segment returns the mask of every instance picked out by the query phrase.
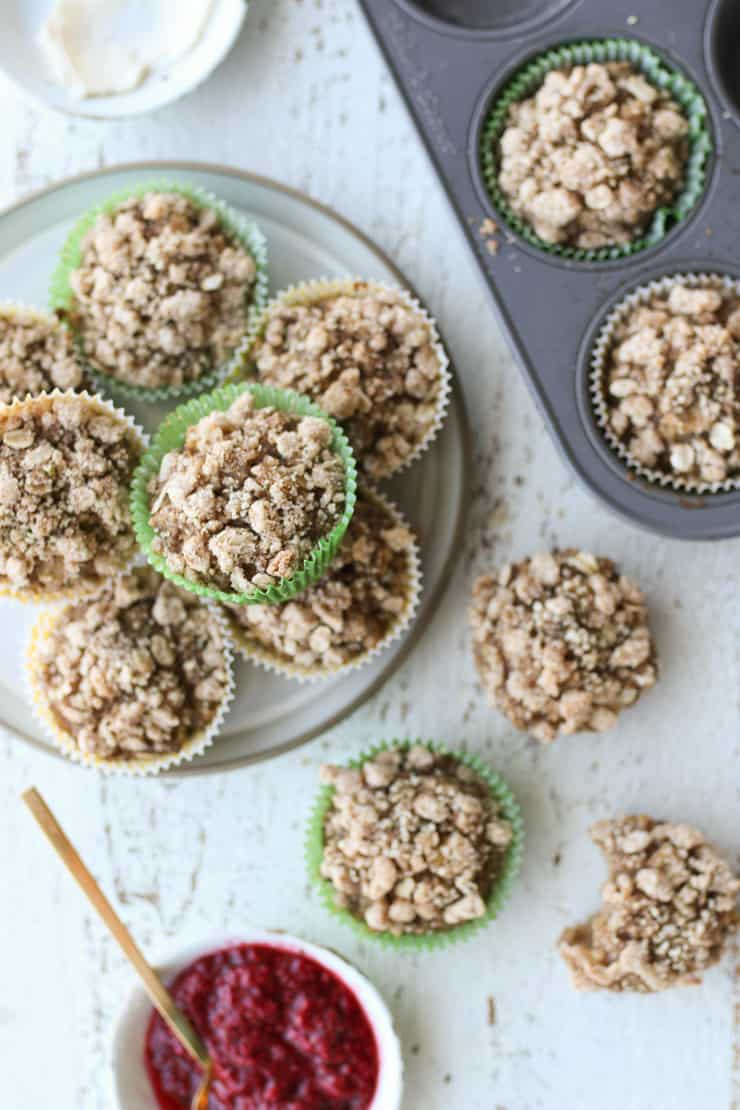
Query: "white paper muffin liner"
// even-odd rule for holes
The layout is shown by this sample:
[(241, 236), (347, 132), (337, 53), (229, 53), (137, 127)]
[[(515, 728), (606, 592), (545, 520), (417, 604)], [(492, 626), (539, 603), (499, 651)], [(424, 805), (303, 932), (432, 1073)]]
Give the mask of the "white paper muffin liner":
[[(134, 434), (143, 455), (149, 443), (148, 435), (129, 413), (98, 393), (91, 393), (86, 390), (65, 390), (55, 389), (21, 399), (15, 399), (7, 405), (0, 406), (0, 414), (5, 418), (21, 407), (62, 398), (71, 398), (88, 402), (125, 422)], [(108, 577), (95, 581), (80, 582), (58, 591), (45, 591), (30, 587), (26, 588), (15, 588), (0, 584), (0, 598), (6, 598), (27, 603), (49, 603), (72, 600), (80, 600), (94, 596), (103, 588), (107, 581)], [(130, 559), (120, 568), (120, 572), (125, 572), (133, 565), (138, 556), (138, 546), (135, 545)], [(133, 535), (133, 519), (131, 525)]]
[(605, 392), (606, 360), (612, 346), (615, 330), (637, 306), (647, 303), (655, 294), (666, 295), (676, 283), (691, 288), (720, 288), (740, 297), (740, 280), (710, 272), (689, 272), (670, 275), (639, 286), (621, 300), (610, 313), (598, 334), (590, 357), (589, 389), (592, 408), (599, 429), (609, 447), (631, 472), (650, 483), (666, 489), (698, 495), (708, 495), (740, 489), (740, 475), (712, 483), (650, 468), (636, 460), (609, 425), (610, 406)]
[[(311, 305), (339, 295), (356, 295), (359, 286), (363, 292), (391, 292), (399, 297), (409, 309), (420, 316), (430, 329), (433, 348), (437, 357), (440, 381), (434, 421), (423, 438), (399, 466), (379, 477), (374, 475), (375, 480), (387, 480), (406, 469), (416, 461), (433, 442), (443, 425), (448, 408), (451, 389), (451, 378), (449, 368), (449, 358), (442, 344), (435, 320), (418, 300), (404, 288), (367, 280), (356, 276), (337, 279), (324, 278), (291, 285), (276, 295), (268, 304), (252, 331), (249, 342), (241, 358), (241, 372), (253, 377), (252, 357), (257, 343), (263, 334), (272, 313), (280, 306)], [(363, 457), (358, 457), (358, 468), (362, 470)]]
[[(417, 612), (422, 588), (422, 572), (420, 554), (417, 537), (396, 505), (382, 493), (373, 487), (361, 486), (360, 493), (387, 511), (397, 526), (408, 528), (412, 535), (412, 543), (407, 552), (406, 605), (381, 640), (371, 649), (342, 664), (331, 666), (302, 667), (289, 661), (250, 637), (228, 610), (224, 610), (236, 651), (245, 659), (274, 674), (296, 680), (302, 684), (318, 682), (357, 670), (369, 663), (406, 633)], [(332, 574), (331, 564), (326, 573), (327, 578)], [(293, 600), (299, 601), (301, 594)]]
[[(28, 698), (35, 718), (57, 750), (74, 763), (101, 771), (106, 775), (122, 775), (130, 777), (152, 776), (194, 759), (211, 746), (221, 728), (235, 691), (233, 652), (231, 636), (228, 623), (213, 603), (201, 601), (213, 614), (222, 633), (227, 674), (227, 685), (224, 697), (208, 727), (187, 741), (178, 751), (151, 755), (138, 755), (128, 759), (106, 759), (93, 753), (81, 752), (72, 735), (61, 727), (50, 708), (35, 663), (37, 654), (43, 642), (49, 638), (57, 624), (64, 619), (68, 606), (42, 609), (30, 633), (25, 654), (25, 673)], [(69, 606), (78, 603), (76, 598)]]

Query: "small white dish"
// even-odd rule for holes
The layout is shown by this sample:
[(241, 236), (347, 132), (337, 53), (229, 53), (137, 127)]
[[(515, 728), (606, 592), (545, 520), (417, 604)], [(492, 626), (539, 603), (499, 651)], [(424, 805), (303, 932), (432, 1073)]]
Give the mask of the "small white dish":
[(57, 81), (40, 43), (40, 29), (54, 6), (54, 0), (0, 0), (0, 70), (32, 100), (66, 114), (98, 119), (118, 119), (154, 111), (191, 91), (206, 79), (230, 51), (243, 25), (248, 6), (247, 0), (213, 0), (208, 20), (198, 41), (180, 58), (161, 71), (154, 70), (137, 88), (119, 94), (81, 98)]
[[(187, 946), (154, 965), (167, 983), (188, 965), (201, 956), (237, 944), (264, 944), (302, 954), (313, 959), (332, 972), (351, 989), (361, 1004), (376, 1035), (379, 1057), (379, 1072), (378, 1085), (369, 1110), (398, 1110), (401, 1103), (403, 1066), (399, 1039), (395, 1032), (390, 1011), (373, 984), (339, 956), (326, 949), (286, 934), (253, 928), (247, 928), (237, 936), (220, 937)], [(120, 1110), (158, 1110), (144, 1065), (144, 1043), (152, 1006), (142, 987), (137, 985), (125, 1005), (115, 1028), (112, 1049), (112, 1075), (115, 1104)]]

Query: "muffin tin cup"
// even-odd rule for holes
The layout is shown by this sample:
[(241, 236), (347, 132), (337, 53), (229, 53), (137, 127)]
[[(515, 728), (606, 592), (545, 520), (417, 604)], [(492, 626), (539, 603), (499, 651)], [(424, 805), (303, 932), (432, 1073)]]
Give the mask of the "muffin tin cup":
[[(705, 188), (707, 164), (712, 148), (706, 103), (699, 89), (684, 75), (670, 66), (649, 47), (635, 40), (623, 38), (576, 41), (549, 49), (522, 66), (494, 98), (483, 125), (480, 141), (480, 163), (484, 185), (498, 213), (508, 226), (529, 244), (551, 255), (582, 262), (601, 262), (627, 258), (659, 243), (671, 228), (685, 219), (698, 202)], [(528, 223), (514, 213), (498, 183), (498, 160), (496, 151), (512, 105), (529, 97), (537, 90), (550, 70), (593, 63), (629, 62), (655, 86), (668, 91), (683, 110), (689, 121), (690, 150), (684, 173), (683, 187), (672, 203), (657, 209), (646, 232), (630, 243), (587, 250), (547, 242), (539, 237)]]
[(670, 275), (636, 287), (610, 312), (598, 334), (590, 359), (589, 392), (595, 422), (608, 446), (633, 474), (658, 487), (703, 496), (740, 490), (740, 475), (713, 483), (671, 474), (645, 466), (632, 456), (626, 446), (609, 427), (608, 419), (611, 406), (605, 392), (606, 359), (611, 349), (616, 328), (639, 305), (647, 303), (655, 293), (666, 295), (676, 283), (693, 288), (714, 287), (729, 291), (740, 297), (740, 281), (722, 274), (697, 272)]
[[(354, 457), (344, 432), (326, 413), (306, 398), (292, 392), (249, 383), (228, 384), (179, 406), (162, 423), (134, 475), (131, 490), (131, 506), (137, 540), (151, 565), (165, 577), (193, 593), (227, 604), (272, 604), (287, 601), (321, 578), (334, 556), (353, 514), (356, 500), (357, 475)], [(244, 592), (230, 592), (192, 580), (172, 570), (164, 557), (152, 549), (155, 533), (150, 523), (148, 484), (158, 474), (162, 460), (167, 453), (181, 448), (188, 429), (213, 412), (225, 412), (237, 398), (248, 391), (253, 394), (258, 408), (270, 407), (302, 416), (314, 416), (329, 424), (333, 432), (332, 449), (342, 459), (345, 475), (345, 504), (340, 518), (328, 535), (322, 538), (305, 560), (302, 568), (290, 577), (281, 579), (273, 585)]]
[[(341, 279), (317, 279), (288, 287), (271, 300), (254, 327), (233, 379), (246, 375), (253, 376), (256, 372), (254, 361), (256, 348), (268, 325), (271, 314), (280, 306), (314, 305), (341, 295), (353, 296), (360, 292), (391, 292), (399, 296), (407, 308), (419, 315), (430, 328), (433, 346), (439, 365), (440, 385), (434, 421), (428, 432), (406, 459), (395, 469), (381, 476), (381, 480), (386, 480), (403, 471), (419, 458), (435, 439), (444, 422), (450, 397), (451, 385), (448, 356), (442, 345), (435, 321), (423, 306), (405, 289), (355, 277)], [(358, 458), (358, 464), (362, 469), (362, 458)]]
[(435, 932), (396, 936), (388, 932), (374, 932), (365, 923), (337, 904), (335, 890), (329, 881), (323, 878), (320, 871), (324, 848), (324, 823), (332, 800), (334, 787), (326, 785), (321, 789), (310, 818), (305, 841), (305, 856), (309, 877), (317, 889), (323, 905), (328, 912), (348, 926), (361, 938), (398, 951), (421, 951), (438, 950), (469, 939), (479, 932), (499, 914), (509, 895), (511, 887), (520, 869), (524, 846), (524, 825), (519, 805), (504, 780), (475, 755), (466, 752), (454, 751), (440, 744), (422, 740), (394, 740), (380, 743), (347, 764), (352, 768), (358, 768), (381, 752), (393, 748), (407, 749), (414, 744), (420, 744), (436, 754), (449, 756), (469, 767), (488, 785), (502, 815), (511, 825), (513, 833), (512, 840), (504, 855), (500, 871), (488, 896), (486, 914), (478, 919)]
[[(71, 334), (70, 330), (65, 323), (49, 312), (15, 299), (6, 299), (0, 302), (0, 321), (4, 319), (14, 323), (21, 323), (25, 319), (31, 319), (39, 323), (59, 327)], [(74, 392), (80, 393), (88, 387), (93, 384), (86, 366), (75, 349), (76, 359), (82, 374), (82, 382), (80, 386), (75, 388)], [(16, 398), (20, 400), (32, 395), (29, 390), (23, 397)]]
[[(311, 668), (302, 667), (279, 655), (247, 635), (245, 630), (228, 610), (224, 612), (230, 627), (235, 649), (244, 659), (280, 676), (295, 679), (301, 683), (314, 683), (354, 671), (371, 662), (404, 634), (412, 622), (417, 610), (422, 586), (422, 574), (418, 544), (415, 537), (407, 553), (406, 601), (403, 611), (399, 613), (382, 639), (371, 649), (357, 656), (349, 662), (329, 667), (318, 666)], [(396, 525), (409, 528), (408, 524), (398, 508), (391, 500), (375, 489), (363, 488), (362, 493), (391, 514)]]
[(38, 653), (59, 623), (65, 619), (67, 606), (45, 609), (41, 611), (31, 631), (27, 647), (25, 673), (28, 696), (36, 720), (59, 752), (74, 763), (101, 771), (104, 775), (121, 775), (131, 777), (153, 776), (190, 761), (210, 747), (221, 729), (235, 692), (233, 653), (228, 625), (216, 606), (209, 605), (223, 635), (224, 655), (228, 678), (225, 695), (208, 727), (190, 739), (177, 752), (136, 756), (130, 759), (106, 759), (98, 755), (81, 751), (75, 742), (73, 735), (63, 728), (54, 715), (44, 694), (40, 674), (36, 665)]
[[(108, 414), (114, 415), (126, 424), (133, 434), (142, 452), (142, 458), (148, 447), (149, 439), (146, 433), (128, 412), (117, 406), (110, 400), (97, 393), (90, 393), (86, 390), (79, 391), (54, 389), (25, 399), (16, 399), (6, 406), (1, 406), (5, 415), (11, 415), (13, 411), (31, 401), (37, 402), (44, 401), (48, 402), (61, 397), (71, 397), (93, 403)], [(102, 589), (108, 578), (104, 578), (97, 581), (82, 581), (61, 590), (47, 591), (31, 588), (16, 588), (0, 585), (0, 597), (33, 604), (48, 604), (92, 597)], [(120, 572), (124, 572), (132, 567), (138, 556), (138, 551), (135, 547), (129, 560), (120, 568)]]
[(216, 213), (223, 229), (247, 251), (255, 262), (257, 273), (245, 310), (244, 334), (242, 340), (223, 364), (198, 378), (177, 386), (142, 387), (120, 380), (92, 365), (85, 354), (83, 339), (70, 323), (83, 364), (98, 387), (126, 400), (154, 403), (172, 401), (203, 393), (217, 386), (239, 363), (241, 355), (248, 344), (250, 335), (266, 304), (268, 295), (267, 244), (263, 234), (257, 225), (204, 189), (169, 180), (156, 180), (118, 191), (83, 214), (75, 224), (62, 249), (58, 265), (51, 278), (49, 299), (51, 310), (67, 319), (75, 303), (75, 297), (70, 282), (70, 275), (81, 264), (84, 238), (102, 214), (110, 214), (125, 201), (152, 192), (176, 193), (186, 198), (199, 208), (210, 209)]

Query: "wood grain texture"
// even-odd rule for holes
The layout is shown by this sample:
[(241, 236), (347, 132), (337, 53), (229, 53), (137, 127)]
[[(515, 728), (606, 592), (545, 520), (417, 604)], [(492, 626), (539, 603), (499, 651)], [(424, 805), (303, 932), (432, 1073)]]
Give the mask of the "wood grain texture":
[[(106, 1070), (113, 1019), (132, 980), (123, 958), (57, 867), (17, 799), (22, 788), (37, 783), (147, 954), (248, 924), (285, 928), (336, 948), (376, 982), (393, 1008), (405, 1046), (408, 1086), (404, 1110), (723, 1110), (740, 1105), (738, 952), (698, 988), (649, 999), (575, 995), (553, 946), (561, 927), (595, 909), (604, 868), (584, 832), (592, 819), (638, 809), (699, 823), (731, 858), (738, 858), (739, 840), (740, 672), (739, 541), (703, 546), (660, 540), (614, 519), (576, 485), (551, 444), (493, 319), (481, 279), (353, 0), (252, 0), (245, 32), (231, 55), (208, 83), (185, 100), (146, 119), (109, 124), (69, 120), (29, 107), (1, 80), (0, 204), (67, 174), (117, 162), (172, 157), (230, 164), (280, 178), (338, 209), (374, 237), (406, 272), (440, 320), (465, 385), (475, 436), (474, 494), (468, 535), (446, 597), (422, 642), (394, 679), (345, 725), (292, 756), (232, 775), (179, 782), (104, 780), (0, 738), (0, 818), (5, 849), (1, 942), (0, 1052), (13, 1110), (105, 1110), (112, 1105)], [(468, 746), (490, 759), (521, 797), (529, 832), (523, 875), (500, 921), (471, 942), (442, 954), (400, 958), (358, 941), (325, 916), (306, 885), (301, 855), (303, 825), (323, 759), (349, 757), (373, 739), (412, 733)], [(545, 749), (513, 731), (486, 707), (472, 667), (465, 615), (472, 575), (546, 544), (577, 544), (615, 558), (647, 589), (663, 666), (661, 683), (607, 736), (569, 738)]]

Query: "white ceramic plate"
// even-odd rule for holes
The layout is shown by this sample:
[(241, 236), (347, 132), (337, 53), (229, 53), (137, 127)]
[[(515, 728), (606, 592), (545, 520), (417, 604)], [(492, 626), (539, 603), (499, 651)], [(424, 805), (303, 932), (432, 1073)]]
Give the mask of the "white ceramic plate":
[[(246, 764), (283, 752), (329, 729), (366, 700), (399, 665), (435, 608), (448, 579), (461, 534), (467, 502), (468, 436), (463, 399), (453, 371), (453, 388), (448, 418), (440, 435), (423, 457), (383, 489), (399, 504), (420, 538), (424, 584), (418, 614), (406, 634), (360, 670), (322, 682), (302, 685), (242, 662), (237, 665), (237, 694), (218, 740), (203, 756), (170, 774), (194, 774)], [(45, 305), (48, 279), (58, 251), (72, 222), (82, 211), (110, 193), (132, 183), (166, 177), (184, 179), (206, 188), (254, 217), (267, 236), (272, 290), (315, 277), (356, 275), (380, 281), (407, 284), (388, 258), (354, 227), (303, 195), (268, 180), (217, 168), (160, 163), (104, 171), (53, 186), (0, 215), (0, 300), (13, 299), (36, 305)], [(23, 692), (23, 648), (34, 617), (34, 608), (7, 600), (0, 602), (0, 725), (53, 753), (36, 723)], [(167, 409), (163, 406), (129, 406), (147, 430), (153, 430)]]
[[(328, 950), (287, 935), (250, 928), (238, 937), (217, 938), (208, 943), (193, 944), (166, 958), (157, 968), (167, 984), (189, 964), (202, 955), (239, 943), (260, 943), (304, 954), (326, 967), (348, 986), (359, 1000), (377, 1037), (380, 1067), (378, 1087), (369, 1110), (398, 1110), (401, 1101), (402, 1063), (400, 1046), (388, 1008), (375, 987), (351, 965)], [(151, 1004), (143, 989), (138, 985), (125, 1004), (114, 1033), (112, 1057), (112, 1075), (115, 1101), (120, 1110), (157, 1110), (144, 1064), (143, 1049), (147, 1026), (151, 1013)]]
[(33, 100), (63, 113), (99, 119), (112, 119), (132, 116), (156, 110), (189, 92), (206, 79), (231, 49), (242, 27), (247, 11), (247, 0), (213, 0), (212, 11), (202, 34), (191, 50), (164, 71), (151, 73), (139, 87), (125, 93), (80, 99), (56, 81), (39, 42), (39, 30), (53, 6), (53, 0), (0, 0), (0, 69)]

